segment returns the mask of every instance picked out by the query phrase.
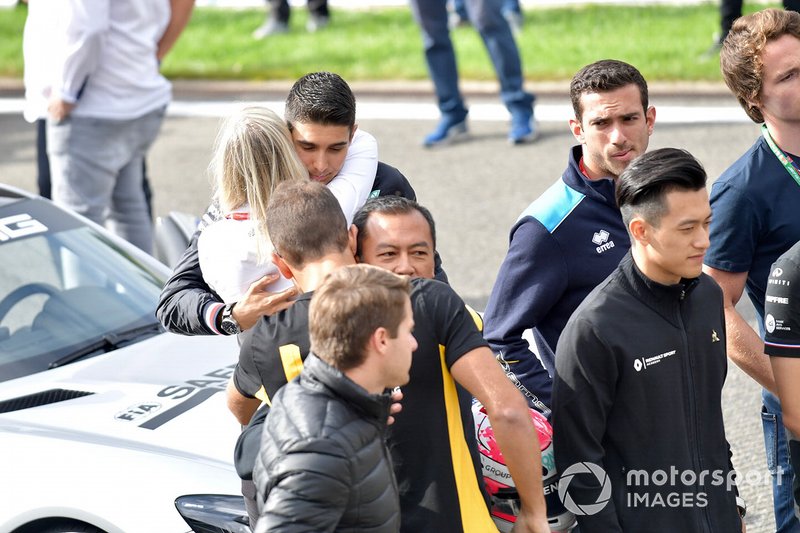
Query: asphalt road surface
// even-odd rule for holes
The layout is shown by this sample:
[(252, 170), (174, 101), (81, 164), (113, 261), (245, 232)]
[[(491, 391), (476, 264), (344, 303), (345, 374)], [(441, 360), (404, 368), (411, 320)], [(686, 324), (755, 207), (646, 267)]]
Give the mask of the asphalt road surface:
[[(419, 141), (435, 124), (435, 113), (427, 106), (433, 100), (429, 94), (405, 94), (401, 91), (378, 95), (358, 94), (360, 107), (372, 111), (359, 119), (360, 126), (373, 134), (379, 141), (380, 159), (401, 169), (413, 184), (420, 202), (431, 210), (436, 220), (439, 249), (453, 287), (471, 304), (480, 310), (484, 307), (508, 245), (508, 230), (524, 208), (562, 174), (573, 138), (567, 127), (569, 103), (564, 94), (539, 94), (540, 137), (534, 144), (512, 147), (506, 142), (507, 115), (493, 107), (498, 101), (481, 93), (467, 98), (473, 109), (470, 141), (434, 150), (421, 148)], [(745, 121), (734, 100), (722, 91), (698, 94), (655, 94), (650, 97), (658, 112), (651, 148), (671, 146), (688, 149), (702, 162), (712, 180), (745, 151), (758, 136), (758, 127)], [(206, 169), (220, 118), (212, 116), (187, 116), (195, 113), (189, 110), (182, 116), (169, 115), (147, 161), (155, 198), (155, 211), (158, 216), (173, 210), (201, 213), (210, 199), (210, 187)], [(739, 490), (748, 503), (747, 527), (750, 532), (774, 532), (771, 504), (771, 489), (765, 461), (760, 415), (760, 388), (732, 364), (723, 396), (728, 437), (734, 451), (734, 464), (742, 478)], [(13, 111), (0, 115), (0, 182), (35, 191), (34, 129)], [(221, 93), (176, 93), (176, 100), (281, 100), (286, 92), (271, 94), (242, 91)], [(413, 106), (396, 106), (401, 102), (423, 103), (422, 110)], [(630, 324), (620, 324), (621, 328), (636, 327)]]

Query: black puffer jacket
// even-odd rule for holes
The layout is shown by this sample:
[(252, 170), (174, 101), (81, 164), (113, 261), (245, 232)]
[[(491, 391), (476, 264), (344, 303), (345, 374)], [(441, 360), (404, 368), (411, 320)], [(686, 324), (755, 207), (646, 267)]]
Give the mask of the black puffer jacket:
[(384, 437), (391, 402), (388, 395), (370, 395), (337, 370), (310, 354), (299, 378), (286, 385), (276, 394), (263, 432), (261, 450), (257, 459), (254, 474), (260, 505), (260, 514), (255, 533), (276, 532), (345, 532), (394, 533), (399, 532), (400, 519), (398, 490)]

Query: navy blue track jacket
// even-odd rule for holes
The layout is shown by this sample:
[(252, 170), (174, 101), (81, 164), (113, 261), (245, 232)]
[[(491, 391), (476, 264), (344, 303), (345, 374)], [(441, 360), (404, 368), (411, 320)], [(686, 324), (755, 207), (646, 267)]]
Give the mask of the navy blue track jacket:
[[(630, 241), (615, 200), (615, 183), (612, 179), (588, 180), (580, 170), (581, 145), (571, 148), (568, 166), (561, 177), (523, 212), (511, 230), (509, 250), (501, 266), (486, 308), (484, 336), (496, 353), (500, 353), (517, 380), (544, 403), (549, 405), (552, 391), (553, 357), (558, 339), (570, 316), (587, 295), (615, 269), (630, 247)], [(522, 335), (531, 327), (541, 361), (531, 350)]]

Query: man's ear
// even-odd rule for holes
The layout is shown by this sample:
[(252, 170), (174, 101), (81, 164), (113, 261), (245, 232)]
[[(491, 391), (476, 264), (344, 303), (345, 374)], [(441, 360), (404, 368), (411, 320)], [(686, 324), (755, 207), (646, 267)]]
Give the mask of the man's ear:
[(628, 230), (633, 241), (640, 245), (645, 246), (649, 244), (650, 232), (651, 226), (642, 217), (636, 216), (628, 223)]
[(372, 334), (370, 338), (370, 343), (375, 350), (381, 354), (385, 354), (388, 347), (388, 341), (390, 337), (387, 329), (383, 327), (378, 327)]
[(749, 110), (755, 109), (759, 109), (760, 103), (760, 102), (756, 100), (752, 100), (748, 99), (746, 102)]
[(353, 126), (351, 129), (349, 142), (352, 142), (354, 136), (356, 131), (358, 128), (358, 124), (356, 123), (355, 122)]
[(353, 224), (349, 227), (348, 238), (348, 244), (352, 254), (358, 262), (361, 262), (357, 254), (357, 244), (358, 228)]
[(581, 123), (579, 120), (573, 118), (569, 120), (570, 129), (575, 138), (580, 144), (584, 144), (585, 140), (584, 139), (584, 135)]
[(272, 256), (272, 261), (278, 269), (283, 276), (288, 279), (294, 279), (293, 273), (291, 269), (282, 257), (273, 251)]
[(656, 111), (655, 107), (651, 106), (646, 110), (645, 116), (648, 128), (648, 135), (652, 135), (656, 118)]

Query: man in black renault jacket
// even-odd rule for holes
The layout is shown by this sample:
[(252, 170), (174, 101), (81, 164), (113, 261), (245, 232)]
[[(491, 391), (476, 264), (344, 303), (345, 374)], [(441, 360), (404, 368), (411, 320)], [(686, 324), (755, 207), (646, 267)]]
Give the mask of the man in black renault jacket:
[(651, 533), (684, 531), (703, 532), (735, 532), (743, 528), (722, 416), (721, 393), (727, 370), (722, 292), (718, 285), (701, 271), (704, 254), (709, 245), (710, 210), (703, 167), (686, 151), (668, 148), (643, 154), (623, 172), (617, 185), (616, 197), (633, 246), (616, 270), (587, 297), (568, 322), (557, 348), (553, 416), (555, 459), (562, 477), (560, 491), (567, 507), (577, 513), (580, 530), (595, 532), (647, 531)]

